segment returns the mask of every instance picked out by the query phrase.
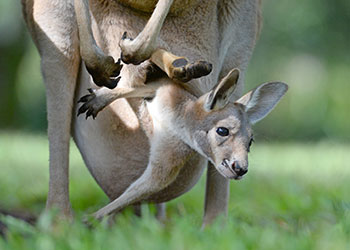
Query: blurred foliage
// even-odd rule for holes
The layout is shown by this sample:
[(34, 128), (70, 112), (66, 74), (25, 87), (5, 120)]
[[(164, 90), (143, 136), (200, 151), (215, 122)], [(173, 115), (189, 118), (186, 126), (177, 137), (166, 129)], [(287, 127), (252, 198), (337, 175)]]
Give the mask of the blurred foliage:
[(289, 92), (277, 109), (257, 126), (257, 132), (268, 138), (307, 140), (326, 139), (335, 139), (345, 141), (350, 139), (350, 81), (350, 49), (349, 45), (350, 33), (350, 2), (346, 0), (332, 1), (321, 0), (317, 1), (278, 1), (266, 0), (263, 8), (264, 24), (261, 36), (252, 59), (247, 77), (248, 84), (256, 85), (262, 81), (280, 80), (288, 83), (290, 87)]
[[(349, 49), (350, 33), (350, 1), (346, 0), (330, 1), (324, 0), (294, 1), (280, 0), (264, 0), (264, 26), (247, 74), (247, 90), (265, 81), (279, 80), (289, 83), (290, 89), (287, 96), (271, 115), (259, 124), (255, 130), (258, 137), (281, 140), (309, 140), (332, 139), (345, 141), (350, 139), (350, 83), (350, 53)], [(0, 128), (7, 129), (37, 130), (42, 131), (46, 129), (45, 98), (45, 92), (39, 70), (39, 56), (25, 28), (19, 1), (3, 0), (0, 3), (0, 83)]]

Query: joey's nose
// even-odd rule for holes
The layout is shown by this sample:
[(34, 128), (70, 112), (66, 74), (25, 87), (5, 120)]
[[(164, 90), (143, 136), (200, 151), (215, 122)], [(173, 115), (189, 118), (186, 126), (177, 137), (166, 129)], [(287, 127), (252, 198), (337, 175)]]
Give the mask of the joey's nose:
[(232, 165), (232, 170), (234, 170), (234, 171), (238, 176), (242, 176), (246, 174), (248, 171), (248, 169), (244, 169), (240, 167), (240, 165), (236, 162), (235, 161)]

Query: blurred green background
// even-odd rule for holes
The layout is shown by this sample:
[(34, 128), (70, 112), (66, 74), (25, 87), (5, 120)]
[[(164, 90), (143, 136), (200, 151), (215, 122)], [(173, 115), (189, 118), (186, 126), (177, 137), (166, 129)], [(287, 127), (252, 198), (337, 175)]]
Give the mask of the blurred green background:
[[(256, 135), (263, 140), (280, 140), (317, 141), (327, 139), (342, 141), (350, 141), (350, 81), (350, 53), (349, 49), (350, 33), (350, 1), (346, 0), (330, 1), (325, 0), (291, 1), (283, 0), (279, 1), (265, 0), (263, 13), (264, 19), (264, 26), (247, 73), (247, 90), (263, 82), (277, 80), (283, 81), (289, 84), (290, 89), (287, 95), (275, 111), (266, 119), (256, 126)], [(20, 1), (2, 0), (0, 6), (0, 129), (45, 132), (46, 128), (45, 92), (40, 73), (38, 54), (26, 30), (21, 14)]]
[[(256, 142), (249, 157), (250, 165), (249, 175), (239, 182), (232, 182), (227, 223), (224, 228), (218, 223), (204, 231), (199, 231), (203, 212), (205, 181), (204, 175), (193, 190), (167, 204), (168, 219), (163, 226), (150, 215), (147, 206), (143, 206), (146, 215), (139, 219), (129, 213), (117, 218), (117, 226), (111, 228), (102, 223), (93, 230), (88, 229), (81, 221), (83, 217), (107, 204), (108, 200), (86, 169), (76, 147), (72, 146), (70, 154), (70, 197), (76, 217), (74, 224), (58, 225), (42, 215), (35, 228), (9, 217), (0, 217), (10, 227), (6, 242), (0, 236), (0, 249), (103, 249), (115, 249), (117, 245), (121, 249), (267, 249), (306, 249), (349, 249), (350, 229), (350, 83), (350, 0), (331, 1), (321, 0), (295, 1), (279, 0), (264, 0), (264, 26), (247, 73), (247, 90), (263, 82), (279, 80), (288, 83), (290, 88), (286, 96), (272, 113), (255, 127)], [(48, 186), (48, 142), (46, 136), (46, 116), (45, 91), (40, 73), (39, 56), (25, 28), (19, 0), (0, 0), (0, 198), (0, 207), (10, 211), (28, 211), (38, 216), (44, 209)]]

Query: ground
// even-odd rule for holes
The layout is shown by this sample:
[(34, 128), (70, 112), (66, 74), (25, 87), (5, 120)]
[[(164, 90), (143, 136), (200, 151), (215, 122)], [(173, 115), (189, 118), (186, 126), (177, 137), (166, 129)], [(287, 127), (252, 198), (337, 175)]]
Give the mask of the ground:
[[(116, 225), (108, 227), (106, 222), (98, 223), (94, 229), (90, 229), (80, 222), (84, 216), (95, 211), (107, 203), (107, 199), (89, 175), (73, 142), (71, 153), (71, 180), (70, 191), (72, 204), (75, 211), (76, 218), (73, 223), (57, 222), (53, 224), (49, 214), (40, 217), (37, 224), (33, 226), (11, 217), (1, 216), (0, 220), (6, 223), (9, 229), (5, 240), (0, 237), (0, 249), (41, 249), (45, 250), (56, 249), (189, 249), (314, 249), (349, 249), (350, 227), (350, 144), (343, 144), (330, 141), (314, 143), (256, 143), (251, 147), (249, 173), (242, 181), (232, 181), (228, 219), (221, 218), (213, 225), (202, 231), (200, 229), (203, 211), (204, 177), (194, 189), (185, 195), (167, 204), (168, 219), (163, 226), (154, 219), (154, 207), (143, 206), (143, 218), (135, 217), (130, 210), (118, 217)], [(48, 143), (44, 135), (9, 132), (0, 132), (0, 208), (17, 212), (24, 211), (38, 216), (44, 207), (48, 182)]]

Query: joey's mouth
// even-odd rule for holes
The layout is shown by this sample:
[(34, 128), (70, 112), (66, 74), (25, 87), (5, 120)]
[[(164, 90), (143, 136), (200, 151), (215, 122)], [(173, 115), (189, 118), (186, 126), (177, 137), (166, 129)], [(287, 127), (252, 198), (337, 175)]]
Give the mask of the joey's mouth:
[(239, 175), (231, 168), (227, 159), (224, 159), (221, 164), (217, 167), (217, 169), (221, 175), (222, 175), (226, 178), (230, 179), (239, 180), (243, 178), (244, 177)]

